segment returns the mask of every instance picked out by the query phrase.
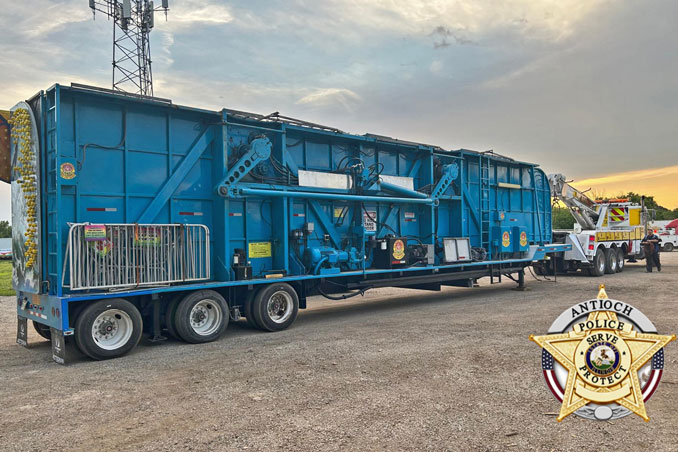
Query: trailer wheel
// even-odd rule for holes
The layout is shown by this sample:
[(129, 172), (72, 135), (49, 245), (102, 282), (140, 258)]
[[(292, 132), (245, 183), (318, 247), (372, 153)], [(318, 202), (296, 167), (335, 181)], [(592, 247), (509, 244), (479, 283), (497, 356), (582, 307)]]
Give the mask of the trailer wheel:
[(616, 257), (617, 263), (616, 270), (619, 274), (623, 271), (625, 264), (625, 254), (624, 249), (620, 248), (619, 247), (616, 251)]
[(181, 339), (176, 329), (175, 320), (175, 316), (179, 301), (181, 300), (180, 296), (175, 296), (167, 305), (165, 313), (165, 326), (169, 334), (176, 339)]
[(255, 329), (263, 329), (256, 321), (253, 314), (252, 308), (254, 296), (255, 296), (257, 291), (258, 290), (254, 289), (250, 291), (249, 290), (245, 300), (243, 310), (244, 308), (244, 315), (246, 319), (249, 326)]
[(32, 321), (35, 330), (40, 336), (49, 341), (51, 341), (51, 334), (50, 327), (35, 321)]
[(191, 343), (204, 343), (213, 341), (219, 338), (227, 328), (230, 313), (227, 302), (219, 293), (211, 290), (202, 290), (189, 293), (179, 302), (175, 314), (175, 326), (178, 334), (185, 341)]
[(673, 251), (674, 247), (673, 243), (665, 243), (663, 247), (663, 251), (668, 252), (669, 252)]
[(252, 301), (252, 312), (254, 320), (261, 329), (268, 331), (279, 331), (288, 328), (294, 321), (298, 315), (299, 305), (299, 300), (296, 291), (289, 285), (285, 283), (276, 283), (264, 287), (257, 292)]
[(87, 306), (79, 315), (75, 324), (75, 338), (78, 348), (86, 355), (96, 360), (110, 359), (123, 355), (133, 349), (142, 337), (143, 323), (141, 315), (136, 307), (128, 301), (123, 299), (113, 299), (111, 300), (101, 300)]
[(616, 248), (606, 248), (604, 254), (605, 252), (605, 273), (609, 274), (613, 274), (617, 272), (617, 255)]
[(601, 246), (597, 250), (592, 263), (593, 267), (589, 269), (589, 275), (599, 277), (605, 274), (606, 265), (605, 252)]

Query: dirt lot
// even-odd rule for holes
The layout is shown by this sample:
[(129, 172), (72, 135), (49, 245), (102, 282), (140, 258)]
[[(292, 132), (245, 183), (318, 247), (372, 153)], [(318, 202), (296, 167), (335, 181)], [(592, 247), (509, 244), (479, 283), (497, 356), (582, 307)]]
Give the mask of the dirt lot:
[(512, 291), (513, 282), (472, 289), (448, 289), (439, 293), (389, 289), (377, 291), (356, 301), (335, 302), (314, 298), (291, 329), (277, 334), (252, 331), (245, 323), (231, 324), (222, 340), (207, 345), (188, 345), (174, 341), (153, 345), (143, 342), (131, 355), (108, 362), (92, 362), (72, 351), (70, 366), (63, 367), (51, 362), (49, 344), (32, 333), (30, 351), (14, 344), (16, 327), (13, 298), (3, 297), (0, 303), (0, 450), (9, 450), (291, 450), (545, 450), (587, 450), (607, 446), (616, 449), (666, 451), (678, 450), (678, 413), (674, 407), (678, 396), (678, 346), (674, 343), (667, 348), (666, 373), (658, 391), (648, 403), (650, 424), (635, 416), (611, 422), (590, 422), (572, 416), (557, 424), (554, 414), (560, 407), (542, 381), (539, 348), (527, 339), (530, 333), (544, 333), (562, 309), (597, 294), (597, 284), (605, 282), (610, 296), (636, 305), (653, 320), (661, 333), (674, 333), (678, 327), (676, 304), (678, 252), (663, 254), (664, 272), (645, 274), (642, 264), (628, 265), (624, 273), (598, 278), (579, 276), (559, 277), (557, 284), (528, 279), (529, 292)]

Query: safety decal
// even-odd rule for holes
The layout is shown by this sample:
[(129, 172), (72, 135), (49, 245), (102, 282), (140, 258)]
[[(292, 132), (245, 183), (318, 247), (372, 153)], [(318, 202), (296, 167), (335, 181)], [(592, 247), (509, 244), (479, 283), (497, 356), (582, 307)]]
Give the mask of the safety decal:
[(271, 249), (271, 242), (253, 242), (249, 244), (249, 258), (267, 258), (272, 256)]

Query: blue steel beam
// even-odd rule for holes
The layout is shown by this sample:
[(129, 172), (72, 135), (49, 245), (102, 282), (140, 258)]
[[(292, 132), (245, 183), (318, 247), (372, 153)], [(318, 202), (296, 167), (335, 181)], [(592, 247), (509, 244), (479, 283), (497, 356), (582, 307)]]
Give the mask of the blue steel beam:
[(403, 196), (407, 196), (421, 199), (425, 199), (429, 197), (427, 194), (408, 189), (388, 182), (384, 181), (380, 178), (377, 182), (377, 185), (381, 191), (389, 192)]
[(292, 197), (312, 199), (340, 200), (352, 202), (375, 202), (434, 205), (438, 205), (438, 200), (429, 199), (388, 197), (356, 195), (298, 191), (270, 190), (239, 187), (235, 190), (239, 196), (246, 196), (250, 195), (254, 196), (271, 197)]
[(213, 141), (214, 137), (214, 133), (212, 127), (208, 127), (194, 143), (172, 175), (166, 182), (148, 206), (140, 216), (137, 221), (139, 223), (152, 223), (178, 187), (198, 161), (201, 156)]

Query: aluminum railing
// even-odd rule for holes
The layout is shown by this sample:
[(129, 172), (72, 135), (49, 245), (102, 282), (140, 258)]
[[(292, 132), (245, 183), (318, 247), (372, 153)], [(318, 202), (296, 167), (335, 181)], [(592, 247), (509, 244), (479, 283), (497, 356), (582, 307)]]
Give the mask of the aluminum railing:
[(193, 224), (101, 224), (79, 223), (70, 225), (66, 257), (69, 261), (64, 267), (61, 283), (65, 284), (67, 269), (70, 284), (66, 286), (72, 290), (105, 289), (109, 290), (161, 285), (183, 282), (206, 280), (210, 278), (210, 243), (209, 230), (205, 225)]

